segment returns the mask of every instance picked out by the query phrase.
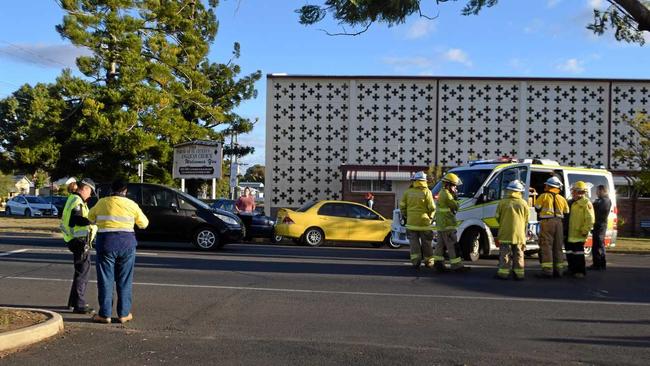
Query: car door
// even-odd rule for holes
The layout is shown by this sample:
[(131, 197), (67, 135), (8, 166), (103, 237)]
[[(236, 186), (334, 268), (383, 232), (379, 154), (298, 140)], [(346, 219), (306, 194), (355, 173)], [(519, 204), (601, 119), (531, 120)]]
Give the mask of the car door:
[[(516, 164), (501, 171), (493, 177), (486, 187), (486, 191), (483, 197), (483, 220), (495, 233), (498, 228), (498, 224), (496, 218), (496, 210), (498, 201), (504, 197), (505, 193), (505, 189), (512, 180), (520, 180), (526, 189), (522, 195), (524, 200), (528, 200), (528, 190), (530, 178), (530, 166), (527, 164)], [(531, 215), (531, 218), (536, 217)]]
[(350, 222), (344, 204), (332, 202), (327, 202), (322, 205), (317, 212), (318, 218), (318, 226), (324, 231), (326, 240), (341, 240), (343, 241), (348, 240), (349, 222)]
[(17, 214), (24, 215), (27, 208), (28, 207), (27, 202), (25, 198), (21, 196), (17, 196), (19, 197), (16, 197), (16, 203), (15, 208), (16, 209), (12, 208), (12, 212), (16, 211), (15, 212), (15, 214)]
[(190, 239), (194, 229), (205, 221), (199, 217), (198, 212), (198, 208), (190, 201), (185, 199), (180, 195), (176, 194), (179, 205), (178, 206), (181, 216), (176, 219), (175, 225), (178, 231), (184, 240), (188, 240)]
[(179, 228), (179, 223), (183, 215), (180, 212), (175, 192), (167, 188), (156, 186), (142, 186), (142, 209), (149, 220), (149, 224), (145, 234), (153, 239), (168, 241), (180, 240), (183, 237), (182, 232)]
[(350, 204), (345, 204), (350, 220), (349, 240), (353, 241), (374, 242), (382, 242), (389, 233), (390, 229), (385, 220), (377, 214), (369, 209), (360, 205)]

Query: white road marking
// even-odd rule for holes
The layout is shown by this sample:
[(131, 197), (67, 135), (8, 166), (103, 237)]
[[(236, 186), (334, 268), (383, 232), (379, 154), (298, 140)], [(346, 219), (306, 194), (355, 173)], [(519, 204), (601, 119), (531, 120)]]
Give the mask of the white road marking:
[[(140, 286), (187, 288), (249, 291), (268, 292), (300, 293), (307, 294), (345, 295), (358, 296), (385, 297), (419, 298), (430, 299), (466, 300), (487, 301), (526, 302), (592, 305), (638, 306), (647, 307), (650, 303), (641, 302), (637, 303), (633, 302), (611, 301), (559, 299), (533, 298), (504, 297), (486, 296), (452, 295), (413, 294), (403, 293), (363, 292), (297, 289), (283, 288), (269, 288), (238, 286), (208, 285), (178, 284), (162, 283), (140, 282), (134, 282), (133, 285)], [(2, 279), (35, 281), (66, 282), (72, 282), (68, 279), (46, 278), (40, 277), (8, 276)], [(96, 283), (93, 279), (91, 282)]]
[(18, 253), (26, 252), (29, 249), (19, 249), (17, 250), (10, 251), (8, 252), (4, 252), (0, 253), (0, 257), (5, 256), (7, 256)]

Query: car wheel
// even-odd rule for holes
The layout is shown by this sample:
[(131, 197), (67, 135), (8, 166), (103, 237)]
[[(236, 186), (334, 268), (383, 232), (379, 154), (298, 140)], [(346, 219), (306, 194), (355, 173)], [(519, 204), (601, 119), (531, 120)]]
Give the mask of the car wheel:
[(6, 207), (5, 210), (5, 214), (6, 216), (10, 216), (12, 215), (10, 207)]
[(468, 229), (463, 235), (460, 241), (460, 245), (462, 253), (462, 255), (465, 260), (469, 260), (473, 262), (479, 260), (481, 253), (481, 233), (479, 229)]
[(320, 246), (324, 241), (324, 234), (322, 230), (318, 228), (310, 228), (305, 232), (303, 236), (304, 238), (304, 242), (308, 245), (314, 247)]
[(281, 242), (283, 238), (281, 235), (273, 235), (271, 238), (271, 243), (275, 244)]
[(586, 245), (584, 248), (584, 254), (586, 257), (591, 255), (592, 251), (592, 246), (587, 247)]
[(216, 232), (210, 228), (206, 227), (200, 229), (195, 232), (193, 239), (193, 243), (198, 249), (203, 250), (213, 250), (219, 248), (219, 238)]
[(394, 249), (398, 249), (402, 246), (400, 244), (394, 243), (392, 237), (392, 233), (389, 233), (384, 241), (387, 247)]
[(31, 211), (28, 207), (28, 209), (25, 209), (24, 214), (24, 216), (29, 217), (33, 216), (32, 215)]

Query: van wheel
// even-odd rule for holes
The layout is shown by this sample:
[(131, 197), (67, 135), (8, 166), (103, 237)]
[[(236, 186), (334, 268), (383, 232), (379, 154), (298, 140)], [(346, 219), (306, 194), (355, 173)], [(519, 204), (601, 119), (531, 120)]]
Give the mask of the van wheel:
[(213, 229), (205, 227), (200, 229), (196, 231), (193, 237), (193, 243), (198, 249), (206, 251), (209, 250), (214, 250), (220, 247), (219, 244), (219, 238), (217, 234)]
[(473, 262), (478, 260), (480, 257), (482, 249), (481, 246), (481, 230), (474, 228), (467, 230), (463, 235), (460, 241), (460, 246), (462, 251), (462, 255), (465, 260), (469, 260)]
[(587, 257), (591, 255), (592, 253), (592, 246), (587, 247), (586, 245), (584, 248), (584, 253), (585, 257)]
[(324, 241), (324, 234), (322, 230), (318, 228), (310, 228), (304, 233), (303, 238), (304, 236), (304, 242), (308, 245), (314, 247), (320, 246)]

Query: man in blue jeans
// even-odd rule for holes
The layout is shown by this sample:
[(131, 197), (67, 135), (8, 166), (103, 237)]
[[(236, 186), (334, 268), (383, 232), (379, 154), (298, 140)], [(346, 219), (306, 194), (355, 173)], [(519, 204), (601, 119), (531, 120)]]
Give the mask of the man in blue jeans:
[(126, 197), (128, 181), (117, 179), (112, 184), (112, 195), (101, 199), (97, 203), (89, 212), (88, 217), (91, 222), (96, 222), (98, 229), (96, 244), (96, 263), (98, 290), (99, 312), (92, 317), (93, 321), (106, 324), (111, 322), (113, 286), (114, 282), (117, 294), (117, 314), (119, 323), (126, 323), (134, 318), (131, 312), (132, 296), (132, 283), (137, 243), (134, 231), (134, 224), (143, 229), (148, 226), (149, 221), (137, 204), (133, 201)]

